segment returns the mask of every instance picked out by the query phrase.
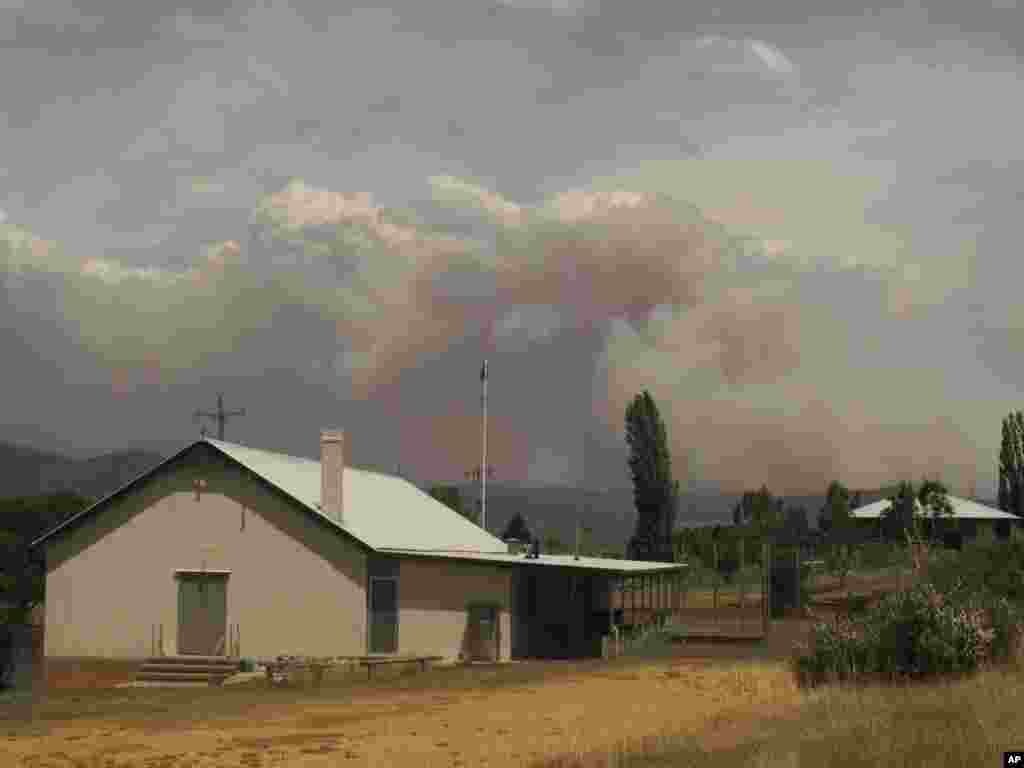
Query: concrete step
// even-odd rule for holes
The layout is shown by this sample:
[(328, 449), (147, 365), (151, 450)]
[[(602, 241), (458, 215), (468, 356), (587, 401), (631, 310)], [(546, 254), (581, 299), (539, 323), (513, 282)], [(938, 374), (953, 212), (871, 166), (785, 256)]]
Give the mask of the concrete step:
[(219, 685), (226, 679), (237, 673), (239, 668), (239, 660), (225, 657), (217, 657), (189, 655), (177, 656), (150, 657), (140, 668), (134, 681), (141, 685), (163, 685), (198, 686)]
[(136, 680), (131, 682), (117, 684), (115, 688), (210, 688), (209, 681), (154, 681)]
[(139, 670), (139, 674), (159, 673), (182, 674), (205, 675), (217, 675), (228, 676), (236, 673), (238, 670), (238, 666), (227, 667), (223, 666), (181, 665), (168, 665), (144, 664)]
[(218, 684), (232, 675), (229, 674), (207, 674), (172, 672), (147, 672), (140, 672), (135, 678), (137, 682), (170, 682)]
[(150, 664), (175, 664), (213, 666), (224, 666), (237, 667), (239, 663), (238, 659), (221, 656), (179, 655), (181, 656), (167, 656), (149, 657), (145, 663)]

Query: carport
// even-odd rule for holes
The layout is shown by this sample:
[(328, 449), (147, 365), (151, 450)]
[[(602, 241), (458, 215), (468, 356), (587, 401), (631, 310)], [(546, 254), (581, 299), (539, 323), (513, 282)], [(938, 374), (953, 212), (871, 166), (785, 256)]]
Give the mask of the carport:
[(522, 559), (513, 577), (511, 654), (513, 658), (577, 658), (600, 657), (603, 649), (602, 640), (611, 634), (613, 626), (631, 628), (655, 623), (673, 613), (681, 606), (684, 587), (682, 576), (685, 565), (583, 557), (543, 555), (535, 559)]

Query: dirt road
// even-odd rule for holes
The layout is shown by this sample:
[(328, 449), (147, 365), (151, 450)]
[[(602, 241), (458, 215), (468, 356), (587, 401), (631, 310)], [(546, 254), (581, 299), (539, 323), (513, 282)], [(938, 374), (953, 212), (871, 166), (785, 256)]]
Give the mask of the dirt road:
[(236, 716), (184, 722), (168, 719), (47, 721), (44, 733), (5, 733), (0, 725), (0, 764), (41, 768), (205, 767), (336, 766), (489, 766), (521, 766), (546, 755), (601, 750), (668, 731), (714, 737), (758, 717), (794, 711), (800, 699), (790, 676), (780, 665), (731, 668), (690, 661), (676, 661), (626, 668), (611, 668), (485, 691), (435, 688), (411, 691), (367, 691), (347, 696), (333, 692), (327, 700), (288, 704), (260, 702), (260, 690), (252, 691), (252, 706)]

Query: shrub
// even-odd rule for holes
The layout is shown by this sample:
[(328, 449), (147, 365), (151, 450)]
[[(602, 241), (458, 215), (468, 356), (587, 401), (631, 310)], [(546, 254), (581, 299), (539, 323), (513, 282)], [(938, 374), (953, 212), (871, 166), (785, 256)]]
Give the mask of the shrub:
[(1007, 659), (1018, 641), (1022, 615), (1016, 606), (1006, 598), (961, 590), (946, 596), (928, 582), (886, 597), (876, 606), (867, 610), (856, 625), (843, 617), (832, 624), (820, 623), (814, 627), (811, 646), (793, 658), (799, 683), (806, 685), (871, 677), (907, 677), (918, 678), (972, 672), (985, 662)]
[(904, 565), (907, 561), (907, 554), (903, 547), (882, 541), (864, 542), (859, 548), (860, 565), (867, 570), (879, 570)]
[(961, 551), (935, 552), (929, 560), (929, 579), (942, 593), (986, 593), (996, 597), (1003, 597), (1013, 603), (1024, 604), (1024, 541), (992, 541), (971, 543)]

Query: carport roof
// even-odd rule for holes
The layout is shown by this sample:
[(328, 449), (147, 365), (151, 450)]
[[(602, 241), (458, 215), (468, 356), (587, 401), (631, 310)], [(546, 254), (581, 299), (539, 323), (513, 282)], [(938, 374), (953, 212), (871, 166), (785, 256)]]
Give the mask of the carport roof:
[(390, 548), (378, 550), (383, 554), (389, 554), (453, 560), (472, 561), (486, 563), (538, 567), (542, 566), (568, 568), (599, 572), (634, 575), (677, 572), (687, 568), (687, 564), (628, 560), (582, 556), (577, 559), (574, 555), (551, 555), (541, 553), (538, 558), (529, 558), (522, 554), (443, 551), (434, 551)]

